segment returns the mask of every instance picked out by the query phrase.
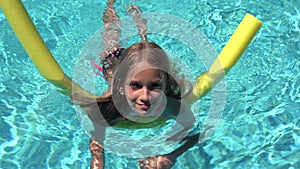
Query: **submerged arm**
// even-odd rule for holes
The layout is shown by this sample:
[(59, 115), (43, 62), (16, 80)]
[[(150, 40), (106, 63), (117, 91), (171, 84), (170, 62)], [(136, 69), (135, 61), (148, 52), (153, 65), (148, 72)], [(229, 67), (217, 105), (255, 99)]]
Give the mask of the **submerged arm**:
[(89, 148), (92, 155), (92, 160), (90, 165), (90, 169), (103, 169), (104, 167), (105, 162), (104, 159), (105, 161), (104, 154), (104, 149), (103, 144), (99, 144), (96, 140), (92, 139), (90, 141)]

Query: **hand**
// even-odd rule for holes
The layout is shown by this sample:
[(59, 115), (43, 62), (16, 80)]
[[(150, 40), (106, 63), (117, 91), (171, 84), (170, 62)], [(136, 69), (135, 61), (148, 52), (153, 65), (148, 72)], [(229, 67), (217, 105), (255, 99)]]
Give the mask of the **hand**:
[(139, 160), (139, 167), (142, 169), (170, 169), (172, 167), (176, 160), (176, 158), (171, 155), (164, 155), (162, 156), (155, 156), (144, 158)]
[(104, 167), (104, 150), (102, 145), (101, 145), (96, 141), (91, 139), (90, 142), (90, 151), (92, 155), (92, 160), (91, 162), (90, 169), (103, 169)]

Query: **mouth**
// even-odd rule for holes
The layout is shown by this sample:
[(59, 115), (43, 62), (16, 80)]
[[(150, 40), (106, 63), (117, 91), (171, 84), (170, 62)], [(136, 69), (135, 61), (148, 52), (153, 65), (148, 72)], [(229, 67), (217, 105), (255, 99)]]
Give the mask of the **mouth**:
[(142, 110), (146, 111), (150, 109), (151, 105), (152, 104), (146, 103), (137, 103), (136, 101), (136, 105), (138, 105)]

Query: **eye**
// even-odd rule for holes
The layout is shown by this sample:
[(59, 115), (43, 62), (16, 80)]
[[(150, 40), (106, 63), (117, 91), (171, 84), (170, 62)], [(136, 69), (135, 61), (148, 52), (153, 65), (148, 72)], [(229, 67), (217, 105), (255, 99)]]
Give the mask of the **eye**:
[(149, 86), (149, 90), (153, 90), (157, 89), (162, 90), (162, 84), (159, 82), (153, 82), (155, 83), (151, 83)]
[(130, 82), (129, 85), (132, 90), (137, 90), (142, 88), (144, 86), (140, 83), (136, 82)]

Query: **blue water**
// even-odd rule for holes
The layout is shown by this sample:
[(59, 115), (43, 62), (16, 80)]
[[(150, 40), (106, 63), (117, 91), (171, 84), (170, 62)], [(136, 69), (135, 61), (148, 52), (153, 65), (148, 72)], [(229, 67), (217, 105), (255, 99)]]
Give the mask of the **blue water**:
[[(125, 17), (125, 4), (137, 4), (143, 11), (174, 15), (187, 21), (203, 31), (218, 54), (226, 43), (230, 36), (246, 13), (250, 13), (258, 17), (264, 24), (254, 40), (236, 65), (226, 76), (226, 102), (222, 117), (217, 127), (214, 135), (207, 139), (204, 143), (200, 143), (179, 157), (173, 168), (210, 168), (217, 169), (228, 168), (275, 169), (295, 169), (300, 167), (300, 79), (300, 1), (286, 0), (280, 2), (266, 1), (228, 1), (224, 0), (212, 1), (189, 1), (169, 0), (152, 2), (144, 0), (131, 1), (125, 0), (116, 3), (118, 12), (121, 17)], [(89, 139), (79, 122), (74, 109), (68, 102), (68, 98), (57, 92), (55, 87), (45, 80), (38, 72), (18, 41), (5, 19), (4, 15), (0, 12), (0, 66), (0, 107), (1, 115), (0, 126), (1, 130), (0, 141), (0, 168), (8, 169), (19, 168), (88, 168), (91, 158), (88, 148)], [(77, 59), (81, 50), (90, 37), (103, 25), (101, 19), (106, 2), (80, 1), (63, 1), (47, 2), (40, 0), (31, 1), (25, 0), (24, 4), (47, 45), (63, 69), (69, 76), (73, 77)], [(121, 157), (111, 153), (106, 153), (106, 168), (119, 169), (137, 168), (137, 159)], [(179, 56), (189, 55), (193, 56), (193, 52), (177, 44), (170, 38), (151, 36), (161, 45)], [(201, 110), (204, 115), (199, 114), (198, 121), (205, 121), (211, 99), (210, 94), (201, 100)], [(200, 65), (199, 70), (193, 70), (192, 74), (196, 75), (205, 70), (205, 66)]]

